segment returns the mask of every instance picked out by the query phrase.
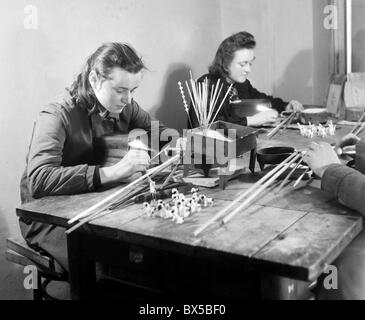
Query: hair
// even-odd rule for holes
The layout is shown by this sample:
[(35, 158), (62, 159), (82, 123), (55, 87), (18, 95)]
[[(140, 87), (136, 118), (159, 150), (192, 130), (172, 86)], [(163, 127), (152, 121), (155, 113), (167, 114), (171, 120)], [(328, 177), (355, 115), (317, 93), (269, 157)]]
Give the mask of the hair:
[(89, 82), (89, 73), (94, 70), (98, 76), (104, 79), (108, 79), (114, 67), (119, 67), (131, 73), (137, 73), (146, 68), (142, 60), (138, 55), (134, 48), (127, 44), (114, 42), (101, 45), (87, 60), (82, 69), (69, 89), (71, 96), (77, 101), (75, 102), (85, 108), (90, 114), (96, 111), (98, 101)]
[(243, 31), (232, 35), (224, 40), (220, 45), (218, 49), (214, 59), (209, 69), (209, 73), (222, 77), (228, 77), (228, 68), (234, 57), (235, 52), (241, 49), (254, 49), (256, 46), (256, 41), (253, 35), (247, 32)]

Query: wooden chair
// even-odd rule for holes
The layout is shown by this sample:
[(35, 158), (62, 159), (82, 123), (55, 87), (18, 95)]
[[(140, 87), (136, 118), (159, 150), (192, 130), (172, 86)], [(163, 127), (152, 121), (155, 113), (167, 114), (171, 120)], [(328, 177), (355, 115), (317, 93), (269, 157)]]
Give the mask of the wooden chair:
[(30, 248), (24, 240), (19, 238), (11, 238), (7, 239), (6, 258), (7, 260), (22, 266), (35, 266), (37, 269), (37, 288), (32, 289), (33, 291), (33, 300), (58, 300), (47, 293), (47, 286), (52, 281), (69, 281), (66, 273), (52, 257), (44, 255)]

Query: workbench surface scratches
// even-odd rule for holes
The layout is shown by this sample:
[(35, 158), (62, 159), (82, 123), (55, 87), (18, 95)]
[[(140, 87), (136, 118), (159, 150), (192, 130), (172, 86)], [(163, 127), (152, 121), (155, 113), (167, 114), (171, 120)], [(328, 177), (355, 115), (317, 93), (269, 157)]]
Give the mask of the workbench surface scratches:
[(218, 200), (215, 206), (209, 210), (204, 210), (188, 218), (184, 224), (178, 225), (170, 220), (163, 220), (159, 218), (151, 218), (141, 215), (132, 220), (122, 224), (119, 218), (113, 218), (114, 215), (96, 220), (91, 224), (107, 227), (111, 225), (111, 220), (115, 229), (122, 229), (124, 233), (130, 233), (132, 242), (133, 234), (138, 234), (165, 241), (169, 241), (186, 245), (202, 247), (208, 249), (221, 251), (250, 257), (275, 238), (297, 221), (303, 217), (306, 213), (301, 211), (275, 209), (259, 206), (253, 206), (234, 217), (229, 223), (223, 226), (219, 220), (206, 229), (199, 237), (194, 237), (193, 232), (222, 208), (227, 205), (227, 202)]
[(296, 210), (310, 212), (315, 212), (318, 214), (327, 213), (345, 215), (352, 211), (351, 210), (338, 203), (338, 201), (318, 188), (309, 185), (304, 188), (294, 189), (292, 186), (288, 186), (280, 191), (280, 193), (272, 192), (265, 192), (262, 197), (259, 197), (255, 202), (256, 204), (276, 208), (280, 208), (290, 210)]
[(125, 224), (130, 222), (143, 216), (143, 209), (142, 204), (135, 204), (125, 208), (117, 209), (108, 212), (89, 222), (92, 224), (97, 225), (112, 226), (117, 229), (122, 228)]
[(323, 272), (326, 265), (331, 263), (338, 255), (361, 230), (362, 226), (362, 218), (358, 216), (350, 216), (346, 217), (330, 214), (325, 214), (319, 215), (315, 213), (309, 213), (274, 240), (267, 244), (263, 249), (253, 256), (257, 261), (267, 261), (271, 263), (280, 264), (288, 266), (294, 266), (306, 268), (308, 271), (308, 279), (314, 279)]
[[(220, 210), (226, 206), (229, 202), (222, 200), (216, 200), (214, 207), (206, 208), (197, 213), (193, 214), (187, 218), (183, 224), (177, 224), (170, 219), (166, 220), (158, 217), (149, 217), (143, 214), (143, 209), (142, 204), (136, 205), (128, 209), (129, 210), (134, 212), (136, 219), (132, 219), (125, 223), (118, 218), (114, 213), (104, 218), (93, 221), (93, 223), (107, 228), (113, 225), (113, 228), (122, 230), (126, 232), (130, 232), (132, 234), (143, 234), (143, 235), (186, 244), (193, 245), (200, 243), (200, 239), (193, 237), (193, 232), (203, 223), (209, 219)], [(136, 215), (139, 211), (139, 216)]]
[(216, 249), (250, 257), (252, 256), (263, 247), (274, 239), (290, 226), (303, 217), (306, 213), (300, 211), (277, 209), (259, 206), (255, 205), (244, 211), (239, 213), (231, 220), (226, 224), (222, 226), (218, 223), (207, 229), (201, 236), (207, 248)]
[(67, 220), (73, 217), (104, 199), (122, 188), (120, 186), (118, 187), (100, 192), (85, 193), (72, 195), (58, 196), (51, 196), (38, 199), (34, 201), (29, 202), (21, 206), (21, 210), (29, 211), (33, 211), (42, 214), (46, 214), (57, 215), (57, 217), (67, 219)]

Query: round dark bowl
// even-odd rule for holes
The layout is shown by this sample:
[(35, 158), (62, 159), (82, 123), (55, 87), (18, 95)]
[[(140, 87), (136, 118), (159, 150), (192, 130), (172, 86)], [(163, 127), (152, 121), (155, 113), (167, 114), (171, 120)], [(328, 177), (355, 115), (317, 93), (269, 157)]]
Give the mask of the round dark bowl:
[(310, 108), (308, 109), (303, 111), (300, 115), (300, 120), (302, 124), (309, 124), (309, 123), (317, 125), (326, 123), (327, 121), (331, 119), (330, 114), (329, 112), (322, 108)]
[(268, 148), (264, 148), (257, 151), (257, 160), (262, 170), (264, 166), (269, 164), (272, 165), (278, 164), (285, 160), (287, 158), (293, 153), (295, 152), (295, 149), (291, 147), (270, 147)]

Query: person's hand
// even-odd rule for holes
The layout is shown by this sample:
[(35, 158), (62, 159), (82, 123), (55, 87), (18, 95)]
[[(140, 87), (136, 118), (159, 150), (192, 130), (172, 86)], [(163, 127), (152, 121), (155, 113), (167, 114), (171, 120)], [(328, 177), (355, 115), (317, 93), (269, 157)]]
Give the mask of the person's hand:
[(264, 124), (271, 123), (275, 122), (278, 117), (278, 113), (277, 111), (273, 109), (269, 109), (269, 110), (259, 112), (259, 113), (253, 116), (249, 117), (247, 117), (247, 125), (250, 126), (259, 126)]
[(337, 154), (340, 155), (343, 153), (343, 148), (347, 146), (352, 146), (357, 144), (361, 139), (355, 135), (351, 133), (349, 133), (340, 139), (336, 144), (335, 149)]
[(299, 102), (295, 100), (291, 100), (287, 106), (286, 107), (285, 111), (294, 112), (300, 112), (304, 110), (304, 109), (303, 105)]
[(113, 166), (115, 170), (114, 175), (118, 180), (122, 180), (130, 177), (136, 173), (142, 172), (146, 171), (150, 164), (150, 158), (148, 154), (145, 150), (140, 150), (130, 149), (123, 159)]
[(334, 164), (339, 164), (341, 163), (336, 153), (333, 149), (330, 144), (323, 142), (319, 143), (311, 142), (308, 152), (304, 155), (304, 160), (313, 171), (316, 175), (322, 178), (325, 171), (329, 165)]
[(122, 182), (127, 180), (133, 176), (137, 173), (144, 172), (146, 171), (150, 164), (150, 158), (147, 152), (143, 150), (139, 150), (131, 149), (119, 162), (112, 166), (108, 167), (100, 168), (100, 177), (102, 185), (109, 183)]

